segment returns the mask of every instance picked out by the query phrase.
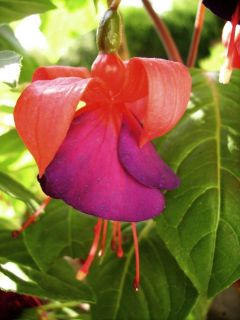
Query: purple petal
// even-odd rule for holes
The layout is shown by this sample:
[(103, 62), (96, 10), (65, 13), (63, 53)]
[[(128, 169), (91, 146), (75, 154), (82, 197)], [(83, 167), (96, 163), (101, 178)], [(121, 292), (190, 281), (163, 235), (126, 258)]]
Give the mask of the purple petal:
[(63, 199), (66, 203), (83, 212), (101, 217), (108, 220), (127, 221), (142, 221), (153, 217), (159, 214), (164, 208), (164, 197), (158, 190), (147, 187), (139, 183), (126, 172), (119, 161), (118, 156), (118, 133), (112, 121), (103, 117), (96, 110), (91, 112), (87, 112), (74, 119), (65, 140), (47, 169), (44, 176), (39, 180), (45, 193), (52, 197)]
[[(133, 135), (129, 128), (127, 124), (124, 124), (121, 130), (119, 144), (119, 158), (122, 164), (127, 171), (131, 175), (138, 181), (146, 186), (155, 188), (171, 190), (179, 186), (179, 179), (175, 174), (159, 156), (154, 147), (152, 143), (146, 143), (143, 147), (139, 147), (137, 143), (138, 139)], [(142, 133), (139, 131), (139, 135)], [(139, 125), (139, 130), (141, 130)]]

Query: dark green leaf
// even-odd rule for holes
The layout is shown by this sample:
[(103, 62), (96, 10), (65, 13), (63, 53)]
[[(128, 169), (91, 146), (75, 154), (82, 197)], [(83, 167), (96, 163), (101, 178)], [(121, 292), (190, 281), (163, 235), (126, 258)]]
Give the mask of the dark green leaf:
[(39, 222), (27, 229), (24, 235), (24, 240), (29, 251), (40, 269), (47, 270), (51, 267), (57, 258), (65, 255), (74, 258), (85, 258), (88, 249), (93, 236), (93, 227), (96, 221), (95, 219), (80, 213), (65, 204), (61, 201), (52, 200), (46, 209), (45, 213), (41, 218)]
[(7, 288), (0, 280), (0, 287), (7, 289), (14, 289), (23, 294), (34, 295), (47, 299), (72, 300), (77, 300), (85, 302), (93, 302), (93, 295), (91, 289), (83, 283), (76, 280), (75, 275), (73, 270), (63, 259), (54, 261), (56, 262), (47, 273), (40, 271), (35, 264), (28, 252), (23, 242), (21, 237), (14, 239), (11, 236), (10, 232), (1, 232), (0, 239), (1, 239), (0, 252), (0, 275), (3, 274), (11, 281), (12, 285), (15, 284), (15, 288)]
[(133, 244), (124, 246), (125, 255), (122, 259), (118, 259), (115, 254), (109, 254), (101, 265), (96, 265), (91, 271), (89, 279), (97, 294), (97, 304), (92, 307), (92, 319), (105, 320), (126, 319), (131, 320), (140, 319), (147, 320), (184, 319), (193, 305), (197, 296), (196, 291), (189, 280), (184, 274), (161, 240), (156, 231), (154, 222), (149, 222), (143, 225), (143, 227), (139, 233), (139, 238), (141, 262), (141, 286), (138, 292), (133, 289), (132, 284), (134, 277), (135, 261)]
[(13, 87), (17, 85), (20, 74), (21, 66), (21, 59), (22, 59), (20, 55), (14, 52), (9, 50), (4, 50), (6, 51), (0, 51), (0, 81), (5, 83)]
[(38, 13), (42, 13), (55, 8), (55, 7), (51, 2), (50, 0), (0, 0), (0, 22), (2, 23), (6, 23), (20, 19), (24, 18), (24, 17), (29, 15)]
[(27, 204), (30, 209), (34, 211), (36, 207), (37, 203), (35, 196), (22, 185), (20, 183), (13, 179), (8, 175), (2, 172), (0, 172), (0, 190), (12, 197), (21, 200)]
[(166, 245), (181, 267), (202, 294), (210, 297), (215, 295), (240, 277), (240, 217), (239, 213), (240, 199), (240, 110), (239, 100), (240, 72), (234, 73), (230, 84), (224, 86), (218, 83), (217, 75), (193, 70), (193, 92), (189, 110), (176, 129), (163, 138), (159, 144), (159, 149), (165, 160), (175, 168), (181, 179), (181, 187), (167, 194), (167, 207), (164, 213), (158, 220), (158, 232)]

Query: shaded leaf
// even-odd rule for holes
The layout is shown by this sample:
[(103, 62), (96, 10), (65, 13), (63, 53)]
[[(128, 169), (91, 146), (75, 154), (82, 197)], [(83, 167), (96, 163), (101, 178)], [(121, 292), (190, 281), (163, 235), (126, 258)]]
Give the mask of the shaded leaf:
[(209, 74), (193, 69), (193, 92), (189, 110), (176, 129), (163, 138), (159, 144), (159, 149), (165, 160), (175, 168), (181, 179), (181, 187), (167, 194), (167, 207), (163, 215), (158, 218), (158, 228), (159, 234), (184, 271), (203, 295), (212, 297), (235, 281), (240, 278), (240, 217), (239, 213), (240, 199), (240, 114), (239, 96), (240, 72), (235, 72), (229, 85), (224, 86), (218, 83), (218, 76), (214, 73)]
[(5, 83), (13, 87), (17, 85), (20, 74), (21, 66), (21, 59), (22, 59), (20, 55), (14, 52), (9, 50), (4, 50), (6, 51), (0, 51), (0, 81)]

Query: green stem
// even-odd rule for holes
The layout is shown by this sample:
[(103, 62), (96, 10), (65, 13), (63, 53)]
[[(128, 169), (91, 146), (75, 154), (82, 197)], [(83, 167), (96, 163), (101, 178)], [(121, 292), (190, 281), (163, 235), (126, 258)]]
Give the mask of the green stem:
[(175, 43), (167, 27), (160, 17), (157, 14), (154, 10), (151, 4), (148, 0), (142, 0), (144, 6), (149, 15), (154, 23), (155, 27), (160, 38), (161, 39), (168, 56), (170, 60), (176, 61), (182, 63), (183, 62), (179, 52)]
[(199, 0), (199, 2), (196, 16), (195, 21), (194, 30), (191, 43), (187, 60), (187, 66), (190, 67), (194, 67), (197, 56), (199, 45), (201, 34), (202, 29), (204, 20), (205, 12), (206, 7), (202, 4), (202, 0)]

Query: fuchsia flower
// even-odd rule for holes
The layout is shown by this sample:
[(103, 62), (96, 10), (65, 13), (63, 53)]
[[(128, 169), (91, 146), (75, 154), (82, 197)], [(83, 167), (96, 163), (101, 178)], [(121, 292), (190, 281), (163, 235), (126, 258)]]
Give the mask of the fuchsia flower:
[[(125, 63), (115, 54), (106, 54), (100, 53), (93, 64), (91, 73), (84, 68), (60, 67), (41, 67), (35, 71), (32, 82), (23, 92), (17, 102), (14, 114), (17, 131), (37, 162), (39, 169), (39, 181), (44, 192), (50, 197), (64, 200), (68, 204), (80, 211), (101, 218), (96, 226), (93, 246), (96, 250), (102, 226), (102, 218), (108, 220), (135, 222), (152, 218), (161, 213), (166, 205), (161, 190), (170, 190), (179, 186), (179, 180), (172, 170), (160, 158), (150, 140), (165, 134), (173, 128), (184, 114), (191, 90), (191, 79), (186, 67), (179, 63), (155, 59), (134, 58)], [(90, 263), (88, 259), (87, 265), (78, 275), (78, 279), (87, 273)], [(115, 225), (120, 240), (120, 225)], [(133, 224), (134, 239), (136, 240), (136, 230)], [(104, 222), (104, 232), (103, 239), (106, 235), (106, 225)], [(89, 258), (92, 262), (93, 255)], [(84, 107), (80, 102), (84, 101)]]
[(239, 34), (240, 14), (240, 0), (231, 0), (227, 1), (223, 0), (203, 0), (203, 4), (207, 7), (214, 13), (225, 20), (229, 21), (223, 31), (223, 38), (222, 38), (224, 46), (227, 48), (226, 58), (224, 63), (220, 71), (219, 80), (220, 82), (225, 84), (229, 82), (233, 68), (239, 68), (240, 62), (240, 38)]

